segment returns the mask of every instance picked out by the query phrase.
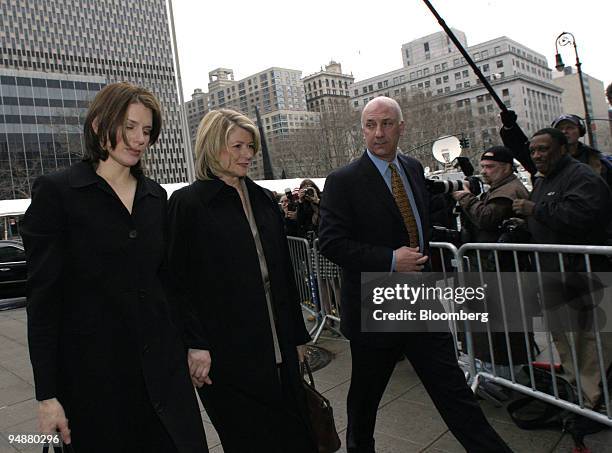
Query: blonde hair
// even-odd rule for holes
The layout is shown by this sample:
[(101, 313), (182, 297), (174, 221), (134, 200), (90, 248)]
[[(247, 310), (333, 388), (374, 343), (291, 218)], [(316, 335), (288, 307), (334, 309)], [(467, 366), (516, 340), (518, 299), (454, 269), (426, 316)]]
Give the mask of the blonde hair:
[(254, 153), (258, 153), (260, 146), (260, 137), (259, 132), (252, 120), (240, 113), (230, 109), (220, 109), (211, 111), (204, 116), (199, 125), (196, 136), (195, 152), (196, 160), (196, 176), (198, 180), (204, 180), (211, 179), (211, 174), (217, 176), (221, 174), (226, 170), (219, 161), (219, 153), (227, 147), (228, 138), (230, 134), (237, 126), (251, 133), (253, 137), (254, 147)]

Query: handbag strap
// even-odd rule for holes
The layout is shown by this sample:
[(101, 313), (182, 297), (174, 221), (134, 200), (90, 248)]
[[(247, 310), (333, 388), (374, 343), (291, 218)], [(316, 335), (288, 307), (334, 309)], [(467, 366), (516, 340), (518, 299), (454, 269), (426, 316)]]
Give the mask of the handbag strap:
[(315, 385), (310, 365), (307, 358), (302, 362), (300, 362), (300, 366), (302, 378), (305, 380), (304, 377), (305, 372), (306, 372), (310, 381), (309, 383), (312, 388), (315, 389)]
[[(53, 445), (53, 452), (56, 453), (74, 453), (74, 450), (71, 444), (65, 444), (62, 442), (61, 446)], [(49, 453), (49, 446), (48, 444), (43, 446), (42, 453)]]

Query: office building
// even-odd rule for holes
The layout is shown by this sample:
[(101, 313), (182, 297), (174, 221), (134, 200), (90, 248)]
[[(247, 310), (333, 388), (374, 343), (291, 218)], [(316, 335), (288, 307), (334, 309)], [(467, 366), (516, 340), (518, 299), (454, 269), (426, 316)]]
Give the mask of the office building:
[(195, 145), (196, 135), (197, 129), (201, 120), (208, 111), (208, 93), (203, 92), (200, 88), (196, 88), (191, 96), (191, 100), (185, 102), (190, 137), (193, 145)]
[[(588, 111), (591, 118), (591, 126), (593, 134), (593, 142), (591, 146), (605, 153), (612, 154), (612, 146), (610, 120), (608, 117), (608, 107), (605, 95), (605, 90), (603, 82), (583, 72), (584, 88)], [(586, 117), (579, 77), (573, 67), (567, 66), (561, 73), (557, 72), (553, 73), (553, 83), (563, 90), (562, 97), (562, 111), (565, 113), (571, 113), (576, 114), (586, 119)], [(588, 144), (588, 134), (582, 140)]]
[[(191, 108), (190, 125), (190, 132), (193, 138), (199, 121), (209, 109), (229, 108), (245, 114), (256, 122), (256, 105), (259, 110), (275, 173), (278, 178), (284, 170), (286, 175), (293, 175), (299, 171), (296, 165), (299, 157), (294, 154), (295, 149), (291, 144), (297, 131), (317, 127), (319, 120), (318, 114), (307, 111), (304, 89), (301, 79), (301, 71), (276, 67), (272, 67), (239, 80), (235, 80), (233, 69), (217, 68), (209, 73), (208, 94), (197, 89), (188, 105), (188, 113)], [(250, 176), (255, 179), (263, 178), (262, 154), (258, 154), (251, 167)], [(205, 95), (208, 100), (207, 110), (195, 109), (194, 102), (199, 103)]]
[(105, 78), (97, 76), (80, 76), (29, 71), (21, 71), (0, 69), (0, 199), (29, 198), (31, 183), (39, 175), (66, 167), (81, 160), (83, 145), (83, 120), (90, 101), (105, 83)]
[[(41, 124), (31, 122), (33, 118), (49, 116), (43, 101), (68, 100), (64, 91), (57, 93), (55, 85), (58, 80), (77, 101), (78, 114), (70, 115), (63, 121), (67, 123), (78, 117), (81, 122), (86, 99), (91, 99), (90, 83), (101, 85), (121, 81), (127, 81), (150, 88), (158, 97), (164, 109), (164, 127), (158, 143), (150, 151), (145, 164), (153, 178), (162, 183), (186, 181), (187, 177), (172, 51), (165, 0), (134, 0), (127, 2), (111, 0), (0, 0), (0, 68), (6, 78), (3, 88), (13, 86), (9, 80), (13, 76), (19, 93), (17, 105), (2, 103), (3, 109), (10, 109), (12, 122), (2, 122), (3, 132), (0, 136), (0, 167), (12, 169), (0, 180), (0, 186), (15, 185), (20, 190), (10, 190), (12, 197), (20, 197), (29, 192), (37, 171), (47, 172), (57, 167), (48, 165), (55, 159), (48, 147), (32, 146), (39, 142), (29, 135)], [(70, 163), (79, 152), (76, 148), (70, 148), (69, 159), (59, 158), (57, 168)], [(46, 87), (30, 85), (32, 96), (28, 96), (27, 80), (41, 84), (46, 80)], [(25, 167), (16, 169), (8, 163), (22, 160), (29, 163)], [(68, 114), (67, 109), (76, 108), (64, 103), (58, 115)], [(49, 89), (48, 96), (39, 90), (43, 88)], [(42, 134), (50, 133), (42, 126)], [(83, 83), (87, 84), (87, 90), (82, 89)], [(38, 98), (43, 105), (36, 104)], [(27, 104), (31, 99), (34, 105)]]
[[(498, 132), (500, 125), (499, 108), (466, 61), (442, 31), (402, 45), (403, 67), (387, 73), (354, 83), (351, 94), (351, 105), (356, 109), (361, 109), (370, 100), (379, 95), (389, 96), (404, 101), (406, 106), (412, 106), (413, 110), (405, 110), (407, 126), (406, 136), (408, 141), (416, 145), (429, 142), (438, 136), (448, 134), (457, 135), (463, 133), (465, 137), (469, 137), (475, 153), (488, 146), (501, 143)], [(519, 124), (528, 135), (547, 125), (562, 111), (561, 98), (562, 89), (553, 83), (551, 72), (545, 57), (521, 44), (506, 37), (500, 37), (486, 42), (467, 47), (467, 50), (506, 106), (517, 112)], [(465, 34), (459, 31), (455, 31), (461, 43), (467, 45)]]
[(351, 90), (354, 79), (353, 75), (343, 74), (341, 64), (332, 60), (324, 69), (314, 74), (302, 78), (308, 110), (319, 112), (336, 108), (339, 106), (343, 109), (349, 103)]

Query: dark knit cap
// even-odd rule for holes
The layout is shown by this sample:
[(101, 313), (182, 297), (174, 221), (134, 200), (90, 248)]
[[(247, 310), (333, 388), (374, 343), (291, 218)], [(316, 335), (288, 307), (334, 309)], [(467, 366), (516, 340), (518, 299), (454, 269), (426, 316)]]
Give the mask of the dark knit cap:
[(488, 160), (507, 163), (513, 163), (513, 155), (511, 151), (507, 148), (503, 146), (494, 146), (489, 148), (485, 151), (481, 157), (481, 161), (484, 160)]

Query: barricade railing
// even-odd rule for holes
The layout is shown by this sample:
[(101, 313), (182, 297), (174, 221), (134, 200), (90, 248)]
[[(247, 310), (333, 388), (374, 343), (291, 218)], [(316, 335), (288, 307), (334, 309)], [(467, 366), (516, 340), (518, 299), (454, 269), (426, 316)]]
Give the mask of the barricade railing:
[(318, 299), (315, 276), (312, 265), (313, 263), (313, 258), (309, 242), (303, 238), (288, 236), (288, 243), (290, 255), (293, 266), (294, 277), (298, 291), (302, 307), (313, 316), (315, 317), (315, 325), (308, 331), (311, 335), (318, 329), (320, 322), (320, 305)]
[[(538, 303), (545, 307), (547, 294), (543, 289), (544, 272), (558, 272), (563, 283), (571, 272), (595, 272), (607, 266), (600, 267), (604, 257), (612, 257), (612, 246), (593, 246), (530, 244), (468, 243), (460, 247), (456, 253), (460, 279), (464, 272), (478, 272), (482, 280), (483, 272), (495, 272), (498, 282), (498, 295), (504, 327), (502, 334), (508, 366), (496, 364), (493, 335), (487, 324), (486, 339), (489, 361), (482, 361), (474, 351), (473, 333), (467, 332), (468, 341), (467, 348), (473, 374), (472, 389), (478, 392), (479, 386), (491, 382), (533, 397), (612, 427), (612, 413), (608, 384), (608, 373), (612, 359), (612, 332), (599, 332), (597, 310), (593, 310), (592, 331), (568, 332), (559, 332), (552, 328), (545, 309), (538, 314), (526, 312), (526, 297), (537, 297)], [(553, 391), (549, 394), (537, 388), (534, 367), (535, 354), (544, 358), (546, 370), (550, 371)], [(559, 361), (575, 388), (578, 401), (567, 399), (559, 390), (558, 374), (562, 377), (555, 365)], [(507, 310), (518, 310), (522, 325), (522, 332), (509, 330), (506, 318)], [(513, 297), (503, 291), (501, 276), (512, 272), (517, 294)], [(521, 273), (534, 272), (537, 285), (535, 293), (523, 287)], [(522, 365), (528, 375), (519, 382), (518, 365)], [(525, 353), (520, 364), (516, 363), (513, 352)], [(607, 288), (603, 299), (604, 303), (610, 303), (612, 296)], [(534, 323), (539, 324), (537, 337), (534, 331)], [(522, 339), (524, 351), (516, 348)], [(479, 340), (483, 342), (484, 334), (480, 334)], [(546, 349), (540, 352), (540, 345)]]
[(334, 332), (340, 337), (339, 326), (341, 313), (340, 310), (340, 303), (341, 271), (340, 267), (330, 261), (321, 254), (319, 248), (319, 240), (315, 239), (312, 250), (313, 262), (313, 268), (317, 284), (320, 306), (320, 322), (313, 339), (313, 343), (317, 342), (324, 328), (327, 328)]
[[(327, 328), (339, 335), (339, 326), (341, 315), (341, 304), (340, 306), (342, 276), (340, 267), (323, 256), (320, 252), (318, 238), (314, 242), (311, 249), (306, 239), (294, 237), (288, 237), (290, 252), (294, 268), (294, 273), (303, 307), (317, 319), (315, 325), (310, 331), (310, 335), (314, 333), (313, 343), (317, 342), (324, 329)], [(445, 279), (457, 271), (457, 249), (453, 244), (440, 242), (432, 242), (429, 247), (436, 253), (435, 270), (443, 273)], [(455, 340), (455, 352), (459, 360), (461, 355)], [(454, 329), (455, 339), (457, 330)]]
[[(433, 272), (441, 273), (445, 282), (450, 278), (457, 275), (458, 269), (458, 249), (454, 244), (443, 242), (430, 242), (430, 258), (431, 268)], [(470, 375), (475, 375), (475, 370), (473, 367), (473, 362), (467, 353), (467, 349), (462, 346), (463, 342), (458, 333), (460, 330), (457, 325), (458, 321), (454, 320), (450, 322), (450, 329), (454, 339), (453, 345), (456, 357), (461, 368), (468, 379)], [(467, 332), (464, 335), (466, 344), (470, 342), (471, 338), (468, 329), (463, 329)], [(452, 303), (448, 308), (453, 312), (455, 307)]]
[[(510, 272), (516, 273), (518, 291), (515, 297), (523, 324), (523, 332), (510, 332), (504, 323), (504, 336), (508, 363), (506, 367), (496, 363), (491, 329), (487, 326), (486, 338), (490, 361), (486, 363), (475, 355), (473, 333), (466, 322), (463, 335), (459, 336), (457, 326), (450, 326), (455, 339), (455, 352), (467, 378), (472, 380), (472, 388), (476, 393), (483, 384), (491, 382), (555, 405), (612, 427), (612, 413), (607, 374), (612, 354), (612, 333), (603, 333), (594, 327), (598, 325), (595, 319), (592, 337), (588, 342), (592, 347), (596, 358), (597, 378), (601, 384), (600, 402), (589, 401), (585, 396), (582, 381), (587, 377), (584, 370), (578, 365), (584, 352), (576, 344), (584, 341), (584, 336), (576, 332), (563, 333), (569, 348), (567, 356), (571, 358), (571, 364), (561, 363), (573, 373), (578, 402), (566, 400), (560, 394), (557, 382), (557, 369), (554, 365), (559, 358), (555, 347), (562, 344), (556, 334), (547, 329), (548, 321), (544, 312), (540, 318), (525, 314), (525, 292), (521, 285), (520, 274), (528, 271), (536, 274), (536, 278), (541, 286), (543, 272), (550, 271), (551, 260), (555, 264), (554, 269), (562, 274), (572, 270), (567, 268), (569, 261), (579, 259), (585, 272), (593, 272), (592, 256), (603, 256), (612, 257), (612, 247), (538, 244), (469, 243), (463, 245), (458, 249), (451, 243), (436, 242), (430, 244), (433, 271), (442, 273), (445, 280), (456, 275), (461, 281), (463, 272), (494, 272), (498, 274)], [(315, 343), (325, 327), (335, 330), (341, 318), (340, 303), (341, 269), (320, 254), (317, 239), (311, 247), (306, 239), (299, 238), (289, 238), (290, 249), (296, 280), (304, 308), (316, 317), (317, 321), (310, 332)], [(527, 358), (523, 364), (529, 372), (527, 382), (518, 382), (516, 363), (513, 358), (510, 336), (521, 335)], [(549, 370), (552, 377), (552, 395), (537, 389), (534, 372), (534, 362), (537, 354), (550, 365)], [(503, 310), (513, 302), (505, 294), (499, 294)], [(541, 328), (537, 338), (529, 336), (533, 330), (533, 322), (539, 322)], [(533, 342), (545, 349), (544, 353), (534, 353)], [(514, 266), (502, 269), (509, 262)], [(489, 265), (486, 269), (483, 265), (486, 259)], [(608, 303), (612, 298), (607, 292)]]

